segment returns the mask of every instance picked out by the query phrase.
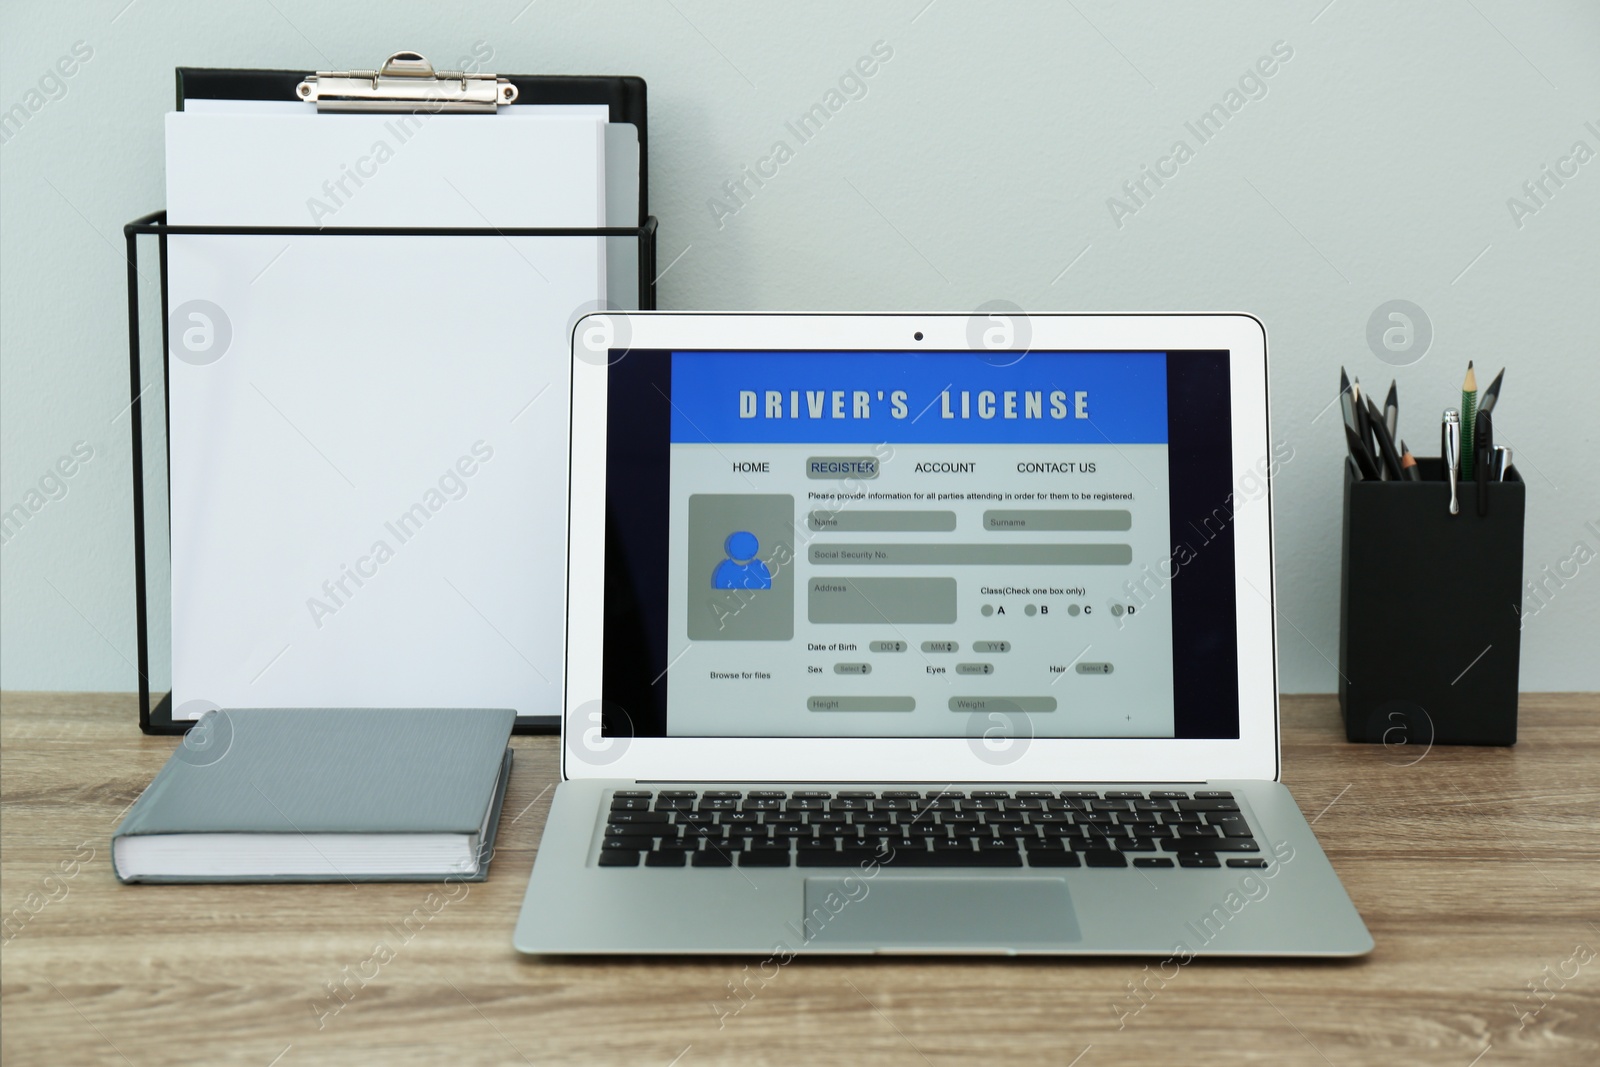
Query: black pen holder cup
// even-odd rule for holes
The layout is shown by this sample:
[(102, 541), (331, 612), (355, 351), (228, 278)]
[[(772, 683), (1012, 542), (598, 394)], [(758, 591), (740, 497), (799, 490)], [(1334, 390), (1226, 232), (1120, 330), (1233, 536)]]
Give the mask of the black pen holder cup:
[(1516, 741), (1524, 531), (1525, 485), (1513, 465), (1504, 480), (1486, 483), (1486, 514), (1479, 514), (1479, 485), (1465, 481), (1458, 486), (1459, 514), (1449, 514), (1450, 491), (1439, 459), (1419, 459), (1421, 482), (1359, 480), (1348, 457), (1345, 462), (1340, 597), (1339, 698), (1348, 740), (1381, 744), (1401, 756), (1420, 759), (1433, 744), (1512, 745)]

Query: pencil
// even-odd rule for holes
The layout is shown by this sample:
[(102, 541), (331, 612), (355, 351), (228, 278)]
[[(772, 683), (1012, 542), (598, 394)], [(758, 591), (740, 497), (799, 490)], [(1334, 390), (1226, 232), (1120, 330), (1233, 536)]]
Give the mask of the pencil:
[(1391, 437), (1397, 434), (1398, 407), (1397, 390), (1397, 384), (1393, 379), (1386, 397), (1383, 410), (1384, 423)]
[(1461, 476), (1465, 479), (1473, 477), (1474, 447), (1474, 434), (1476, 418), (1477, 386), (1473, 364), (1470, 360), (1461, 390)]
[(1488, 413), (1492, 411), (1497, 402), (1505, 372), (1504, 368), (1501, 369), (1485, 392), (1480, 407), (1481, 413)]
[(1421, 481), (1421, 476), (1416, 459), (1402, 439), (1400, 446), (1402, 453), (1401, 466), (1404, 480), (1413, 481)]

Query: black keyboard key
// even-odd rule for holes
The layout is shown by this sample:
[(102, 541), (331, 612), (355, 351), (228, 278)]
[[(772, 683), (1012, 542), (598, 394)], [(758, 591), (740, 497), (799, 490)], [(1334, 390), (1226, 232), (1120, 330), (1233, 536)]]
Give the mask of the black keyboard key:
[(626, 810), (620, 811), (613, 809), (608, 818), (610, 823), (621, 825), (665, 824), (669, 821), (669, 814), (638, 810)]
[(664, 823), (638, 824), (608, 822), (605, 831), (605, 837), (627, 837), (648, 838), (672, 831), (671, 827)]
[(938, 800), (942, 799), (955, 800), (965, 799), (966, 794), (960, 791), (944, 790), (928, 791), (924, 796), (924, 799), (931, 800)]
[(737, 799), (743, 795), (738, 791), (716, 790), (717, 791), (708, 790), (701, 795), (705, 799)]
[(611, 811), (618, 812), (648, 811), (651, 805), (648, 797), (640, 798), (618, 797), (613, 799), (611, 806)]
[(697, 798), (699, 794), (696, 790), (663, 790), (658, 794), (660, 798), (673, 799), (693, 799)]
[(776, 799), (781, 800), (787, 797), (787, 792), (779, 790), (753, 790), (748, 793), (749, 799)]
[(646, 790), (617, 790), (612, 793), (613, 798), (643, 798), (648, 799), (652, 794)]
[(978, 851), (982, 853), (996, 853), (1015, 854), (1017, 850), (1017, 844), (1014, 840), (996, 839), (992, 840), (979, 840)]
[(1204, 790), (1206, 791), (1196, 791), (1194, 795), (1196, 799), (1233, 799), (1233, 793), (1226, 791)]
[(800, 851), (795, 858), (796, 867), (858, 867), (880, 859), (874, 850), (856, 849), (848, 849), (841, 851)]
[(736, 797), (707, 797), (700, 801), (696, 810), (701, 813), (723, 811), (738, 811), (740, 803)]
[(732, 867), (734, 853), (724, 850), (715, 850), (710, 848), (693, 854), (692, 867)]
[(876, 798), (877, 794), (873, 791), (861, 790), (849, 790), (845, 791), (840, 791), (835, 794), (836, 799), (862, 799), (871, 800)]
[(1220, 867), (1220, 862), (1216, 856), (1208, 853), (1185, 853), (1178, 856), (1179, 866), (1189, 868), (1215, 868)]
[(1220, 832), (1214, 827), (1199, 825), (1182, 825), (1176, 828), (1176, 836), (1181, 839), (1195, 840), (1200, 839), (1215, 839), (1221, 836)]
[(1185, 812), (1206, 812), (1221, 811), (1236, 812), (1240, 810), (1236, 801), (1229, 799), (1197, 799), (1193, 800), (1175, 802), (1179, 810)]
[(916, 790), (885, 790), (879, 795), (886, 800), (909, 799), (921, 799), (921, 793)]
[(788, 867), (792, 864), (789, 850), (785, 849), (781, 851), (773, 850), (754, 850), (741, 853), (739, 861), (739, 867)]
[(1012, 850), (1008, 852), (949, 851), (921, 852), (911, 850), (896, 852), (892, 857), (878, 861), (885, 867), (928, 867), (951, 868), (984, 867), (1019, 867), (1023, 865), (1020, 851)]
[(857, 798), (839, 798), (828, 803), (826, 811), (837, 813), (869, 810), (869, 800)]
[(797, 797), (786, 802), (783, 810), (789, 813), (794, 813), (812, 811), (822, 811), (826, 809), (827, 802), (820, 798), (805, 798)]
[(1015, 796), (1019, 799), (1029, 799), (1050, 800), (1055, 798), (1056, 794), (1047, 790), (1017, 790)]
[(695, 800), (691, 798), (670, 798), (664, 797), (657, 800), (653, 810), (660, 812), (692, 812), (695, 806)]
[(1140, 800), (1144, 799), (1145, 794), (1140, 791), (1107, 791), (1104, 795), (1106, 800)]
[(1150, 852), (1157, 851), (1157, 845), (1149, 838), (1135, 838), (1133, 839), (1118, 840), (1114, 842), (1118, 851), (1125, 852)]
[(743, 801), (738, 809), (745, 812), (776, 812), (782, 809), (784, 802), (781, 798), (758, 798), (753, 796)]
[(913, 801), (908, 799), (881, 799), (871, 803), (871, 810), (876, 813), (907, 812), (913, 810)]
[(1206, 843), (1207, 851), (1226, 852), (1259, 852), (1260, 848), (1257, 842), (1252, 838), (1229, 837)]
[(1069, 851), (1040, 850), (1029, 850), (1028, 855), (1028, 865), (1032, 867), (1080, 867), (1082, 862), (1077, 853)]
[(1090, 802), (1090, 811), (1095, 812), (1128, 812), (1132, 810), (1132, 805), (1127, 800), (1102, 800)]
[(786, 853), (790, 850), (790, 842), (787, 838), (775, 839), (756, 838), (751, 840), (748, 847), (754, 851), (782, 851)]
[(1107, 868), (1128, 866), (1128, 860), (1122, 853), (1114, 851), (1092, 849), (1082, 853), (1085, 866)]
[(796, 790), (790, 796), (795, 799), (803, 799), (826, 800), (831, 799), (832, 795), (829, 791), (807, 790)]
[(817, 839), (804, 839), (796, 842), (796, 847), (799, 851), (822, 852), (834, 852), (838, 851), (836, 839), (829, 837)]
[(602, 840), (602, 851), (626, 851), (630, 850), (639, 851), (650, 847), (650, 838), (643, 838), (607, 837)]
[(1174, 866), (1174, 862), (1171, 858), (1161, 857), (1138, 857), (1133, 860), (1133, 866), (1143, 868), (1170, 868)]
[(1065, 800), (1070, 799), (1092, 800), (1099, 799), (1099, 793), (1094, 791), (1076, 790), (1068, 790), (1059, 793), (1060, 798)]
[(1009, 799), (1011, 795), (1009, 791), (1005, 790), (974, 790), (969, 794), (972, 799), (989, 799), (1000, 800)]
[(604, 849), (599, 853), (598, 866), (605, 867), (638, 867), (640, 860), (641, 852), (637, 850)]
[(681, 867), (686, 865), (688, 852), (682, 849), (663, 849), (645, 853), (645, 867)]
[(1134, 801), (1133, 806), (1135, 812), (1147, 813), (1156, 812), (1170, 812), (1175, 810), (1173, 804), (1170, 800), (1153, 799)]
[(1179, 800), (1188, 798), (1188, 793), (1181, 791), (1160, 790), (1150, 792), (1149, 796), (1151, 800)]
[(1267, 861), (1259, 858), (1229, 858), (1226, 862), (1227, 866), (1231, 868), (1242, 868), (1263, 869), (1267, 867)]

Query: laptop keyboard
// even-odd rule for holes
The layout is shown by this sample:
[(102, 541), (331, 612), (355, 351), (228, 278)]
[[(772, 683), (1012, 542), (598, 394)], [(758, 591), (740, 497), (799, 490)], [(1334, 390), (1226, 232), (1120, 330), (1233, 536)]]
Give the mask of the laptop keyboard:
[(1025, 789), (1007, 790), (637, 790), (612, 791), (598, 863), (601, 867), (853, 867), (871, 862), (890, 867), (1018, 867), (1169, 868), (1266, 867), (1258, 842), (1230, 791)]

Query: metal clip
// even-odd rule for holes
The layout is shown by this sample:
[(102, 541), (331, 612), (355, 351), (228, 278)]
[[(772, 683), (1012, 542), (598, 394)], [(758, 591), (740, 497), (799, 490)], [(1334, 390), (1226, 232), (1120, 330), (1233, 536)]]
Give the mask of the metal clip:
[(508, 79), (486, 74), (436, 70), (420, 53), (396, 52), (376, 71), (321, 72), (308, 76), (296, 87), (299, 100), (316, 103), (319, 112), (363, 112), (416, 111), (463, 113), (494, 113), (501, 104), (509, 105), (517, 99), (518, 90)]

